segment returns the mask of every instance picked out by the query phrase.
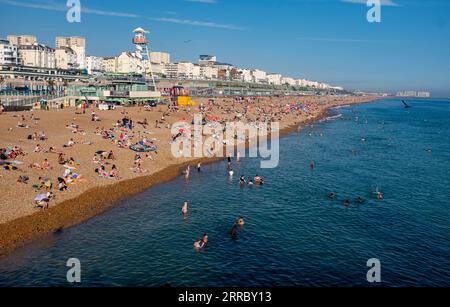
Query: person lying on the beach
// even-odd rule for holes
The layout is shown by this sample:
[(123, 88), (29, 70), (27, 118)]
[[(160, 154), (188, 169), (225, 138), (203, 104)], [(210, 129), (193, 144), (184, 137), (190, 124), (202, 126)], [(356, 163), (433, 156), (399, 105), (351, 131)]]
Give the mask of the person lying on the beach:
[(49, 149), (44, 151), (46, 153), (55, 153), (59, 154), (63, 152), (61, 152), (56, 150), (54, 147), (50, 146)]
[(72, 139), (74, 138), (69, 138), (71, 139), (67, 142), (68, 143), (63, 145), (64, 148), (71, 147), (72, 147), (76, 144), (74, 140)]
[(20, 120), (17, 125), (17, 128), (28, 128), (26, 129), (31, 128), (29, 126), (24, 124), (23, 124)]
[(138, 121), (137, 123), (143, 126), (143, 127), (145, 130), (148, 124), (147, 118), (144, 118), (144, 121)]
[(44, 151), (44, 149), (39, 145), (41, 144), (37, 144), (36, 147), (35, 147), (33, 152), (38, 153), (40, 153)]
[(101, 153), (100, 155), (96, 152), (93, 157), (92, 159), (93, 163), (98, 164), (103, 164), (104, 162), (104, 157)]
[(80, 182), (85, 181), (82, 175), (75, 173), (68, 169), (67, 168), (64, 174), (64, 179), (65, 179), (67, 183), (74, 184), (75, 184), (78, 182)]
[(147, 170), (142, 168), (139, 162), (134, 168), (131, 168), (131, 170), (135, 173), (145, 173), (149, 172)]
[(29, 178), (30, 177), (22, 175), (17, 179), (17, 183), (21, 183), (28, 184)]
[(106, 178), (110, 177), (108, 173), (106, 171), (104, 166), (103, 165), (99, 168), (101, 169), (97, 168), (94, 171), (99, 177)]
[(31, 164), (30, 163), (29, 168), (31, 168), (41, 170), (42, 170), (42, 168), (40, 164), (36, 162), (35, 162)]
[(9, 164), (5, 164), (7, 165), (2, 166), (4, 170), (13, 171), (19, 170), (16, 166)]

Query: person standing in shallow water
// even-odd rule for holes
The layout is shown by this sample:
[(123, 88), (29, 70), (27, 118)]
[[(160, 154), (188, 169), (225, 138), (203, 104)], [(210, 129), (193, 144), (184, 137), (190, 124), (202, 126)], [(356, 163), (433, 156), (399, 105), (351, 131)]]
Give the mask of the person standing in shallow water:
[(186, 201), (184, 201), (181, 211), (184, 216), (187, 215), (188, 211), (188, 202)]

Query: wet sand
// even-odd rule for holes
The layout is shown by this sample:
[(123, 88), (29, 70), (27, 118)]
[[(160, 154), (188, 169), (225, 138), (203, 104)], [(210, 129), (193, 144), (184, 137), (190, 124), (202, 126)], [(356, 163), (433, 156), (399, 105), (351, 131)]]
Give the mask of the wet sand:
[[(178, 121), (183, 118), (191, 118), (197, 111), (193, 108), (183, 108), (165, 117), (165, 123), (159, 128), (154, 127), (155, 120), (160, 119), (167, 106), (160, 106), (148, 112), (138, 107), (122, 108), (112, 111), (94, 111), (101, 117), (101, 122), (91, 122), (91, 108), (84, 114), (75, 114), (75, 109), (43, 111), (33, 111), (37, 121), (27, 120), (29, 129), (15, 127), (23, 114), (29, 118), (31, 112), (6, 113), (0, 116), (0, 149), (15, 144), (29, 153), (16, 159), (25, 162), (19, 166), (19, 171), (10, 171), (0, 170), (0, 255), (4, 255), (34, 239), (46, 234), (75, 225), (107, 210), (119, 201), (143, 191), (156, 184), (168, 181), (180, 175), (181, 171), (188, 165), (195, 166), (200, 160), (203, 165), (223, 159), (222, 157), (197, 159), (193, 158), (176, 158), (171, 155), (169, 140), (171, 136), (170, 129), (163, 126)], [(146, 138), (157, 138), (158, 153), (153, 155), (153, 160), (144, 159), (142, 167), (149, 171), (145, 174), (136, 174), (130, 171), (135, 153), (128, 149), (123, 149), (93, 133), (97, 127), (109, 129), (114, 122), (123, 117), (122, 110), (127, 112), (137, 126), (133, 141), (139, 140), (139, 132), (150, 131)], [(372, 101), (375, 97), (348, 97), (344, 98), (324, 97), (284, 97), (257, 101), (258, 105), (268, 107), (277, 102), (280, 109), (282, 104), (300, 101), (305, 102), (305, 112), (287, 114), (280, 119), (280, 135), (284, 135), (298, 129), (299, 125), (305, 125), (325, 117), (330, 107)], [(38, 182), (38, 176), (48, 176), (55, 184), (55, 180), (65, 170), (57, 162), (57, 153), (33, 153), (36, 143), (47, 149), (50, 145), (65, 153), (66, 158), (72, 157), (80, 163), (76, 170), (87, 180), (70, 186), (68, 191), (60, 192), (53, 188), (56, 198), (50, 202), (50, 208), (46, 211), (34, 208), (33, 201), (38, 192), (34, 192), (31, 185)], [(116, 165), (121, 176), (120, 180), (100, 178), (93, 171), (98, 165), (93, 164), (92, 159), (94, 152), (101, 149), (106, 151), (113, 150), (116, 159), (110, 162)], [(230, 108), (234, 108), (233, 101), (229, 99), (215, 99), (221, 106), (213, 106), (209, 112), (225, 120), (231, 120)], [(54, 169), (48, 170), (40, 170), (28, 168), (31, 163), (41, 163), (46, 157)], [(47, 141), (37, 141), (27, 140), (27, 136), (43, 130), (48, 137)], [(85, 129), (86, 134), (75, 134), (64, 126), (74, 123)], [(83, 142), (91, 142), (94, 144), (77, 144), (71, 148), (61, 147), (71, 138)], [(18, 175), (30, 176), (29, 184), (16, 183)], [(137, 125), (146, 117), (149, 124), (146, 129)], [(255, 121), (265, 110), (261, 109), (254, 113)], [(196, 101), (206, 103), (207, 99), (196, 99)]]

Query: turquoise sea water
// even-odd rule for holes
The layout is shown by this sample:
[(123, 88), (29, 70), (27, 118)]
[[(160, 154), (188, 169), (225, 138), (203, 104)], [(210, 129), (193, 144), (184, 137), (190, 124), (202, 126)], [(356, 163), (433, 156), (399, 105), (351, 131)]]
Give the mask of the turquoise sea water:
[[(81, 261), (82, 286), (257, 286), (374, 286), (366, 281), (368, 258), (378, 258), (381, 263), (381, 286), (450, 286), (450, 101), (410, 100), (411, 109), (405, 109), (399, 100), (387, 100), (334, 110), (334, 114), (342, 114), (280, 139), (280, 165), (274, 169), (259, 169), (259, 159), (244, 158), (240, 164), (234, 166), (235, 176), (231, 181), (226, 174), (226, 161), (205, 166), (201, 173), (193, 172), (187, 184), (181, 176), (171, 182), (156, 186), (123, 202), (110, 211), (60, 233), (50, 235), (19, 250), (6, 258), (0, 259), (0, 286), (71, 286), (66, 280), (66, 259), (76, 257)], [(265, 185), (241, 188), (238, 183), (239, 175), (253, 176), (257, 173), (264, 177)], [(227, 232), (238, 216), (244, 216), (246, 224), (233, 240)], [(204, 232), (208, 233), (210, 242), (205, 250), (196, 253), (192, 245)], [(191, 204), (188, 217), (185, 221), (179, 212), (185, 199)], [(376, 201), (374, 191), (378, 188), (384, 195), (384, 200)], [(355, 201), (358, 195), (366, 200), (362, 205)], [(309, 165), (311, 160), (316, 161), (314, 172)], [(336, 200), (328, 197), (330, 192), (336, 193)], [(343, 205), (347, 198), (351, 205)]]

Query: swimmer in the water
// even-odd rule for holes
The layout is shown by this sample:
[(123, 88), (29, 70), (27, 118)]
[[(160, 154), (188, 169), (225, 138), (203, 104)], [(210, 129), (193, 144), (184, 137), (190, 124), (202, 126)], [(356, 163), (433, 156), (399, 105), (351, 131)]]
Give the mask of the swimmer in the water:
[(207, 244), (208, 244), (208, 236), (205, 232), (202, 239), (203, 245), (203, 246)]
[(190, 171), (190, 167), (189, 164), (184, 172), (185, 179), (188, 179), (189, 177)]
[(193, 245), (194, 245), (194, 248), (198, 250), (199, 249), (203, 248), (204, 245), (202, 240), (200, 239), (196, 241), (195, 241)]
[(345, 200), (343, 201), (345, 202), (343, 202), (345, 206), (346, 206), (350, 205), (350, 201), (347, 199)]
[(185, 200), (182, 207), (182, 211), (181, 209), (183, 215), (187, 215), (188, 209), (188, 202), (186, 201)]
[(254, 183), (257, 184), (262, 184), (263, 182), (262, 176), (261, 178), (257, 173), (254, 178)]
[(230, 167), (228, 171), (229, 176), (232, 177), (234, 173), (231, 167)]
[(376, 196), (376, 197), (378, 200), (382, 200), (383, 199), (383, 195), (378, 189), (378, 187), (377, 187), (375, 192)]
[(200, 161), (197, 165), (197, 169), (199, 173), (201, 170), (201, 163)]
[(239, 179), (239, 181), (241, 185), (245, 185), (246, 184), (246, 180), (244, 176), (241, 175)]
[(376, 192), (376, 196), (378, 200), (382, 200), (383, 198), (383, 196), (381, 192)]
[(365, 200), (363, 199), (365, 198), (359, 197), (355, 200), (360, 204), (364, 203)]
[(315, 166), (315, 162), (313, 161), (311, 161), (310, 164), (310, 169), (313, 170), (314, 170)]
[(253, 183), (254, 185), (253, 180), (249, 180), (248, 185), (253, 185)]
[(332, 192), (328, 194), (328, 197), (332, 199), (336, 198), (336, 194), (333, 192)]
[(245, 222), (243, 217), (240, 217), (237, 222), (237, 225), (242, 226), (244, 226)]

